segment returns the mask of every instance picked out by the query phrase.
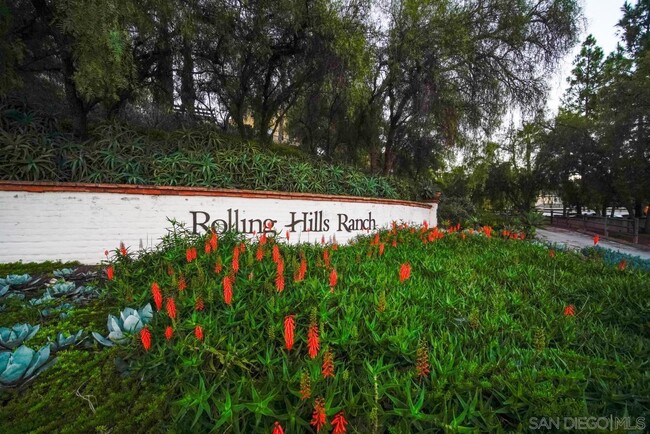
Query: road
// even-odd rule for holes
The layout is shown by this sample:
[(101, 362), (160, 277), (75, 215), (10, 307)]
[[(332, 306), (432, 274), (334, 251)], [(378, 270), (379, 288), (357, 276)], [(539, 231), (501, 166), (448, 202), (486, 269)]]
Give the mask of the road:
[[(568, 248), (579, 249), (593, 246), (593, 237), (580, 233), (557, 228), (547, 229), (537, 229), (537, 238), (543, 241), (566, 245)], [(601, 239), (598, 244), (601, 247), (621, 252), (627, 254), (640, 257), (643, 259), (650, 259), (650, 251), (637, 249), (628, 245), (608, 240)]]

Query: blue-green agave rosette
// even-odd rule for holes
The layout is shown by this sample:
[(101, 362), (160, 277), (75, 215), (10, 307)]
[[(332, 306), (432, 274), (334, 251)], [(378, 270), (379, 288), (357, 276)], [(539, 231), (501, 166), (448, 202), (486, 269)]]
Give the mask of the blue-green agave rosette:
[(148, 304), (141, 309), (137, 310), (126, 307), (120, 314), (120, 319), (110, 314), (106, 325), (109, 331), (108, 337), (104, 337), (96, 332), (92, 332), (93, 337), (102, 345), (107, 346), (112, 346), (115, 344), (124, 344), (128, 342), (130, 336), (140, 331), (153, 317), (152, 305)]
[(50, 360), (50, 345), (45, 345), (39, 351), (35, 351), (25, 346), (21, 346), (13, 352), (4, 352), (0, 353), (0, 387), (10, 387), (18, 385), (31, 380), (52, 364), (54, 363), (56, 359)]
[(31, 338), (38, 332), (40, 325), (32, 326), (28, 324), (16, 324), (10, 328), (0, 327), (0, 351), (10, 351), (18, 347)]

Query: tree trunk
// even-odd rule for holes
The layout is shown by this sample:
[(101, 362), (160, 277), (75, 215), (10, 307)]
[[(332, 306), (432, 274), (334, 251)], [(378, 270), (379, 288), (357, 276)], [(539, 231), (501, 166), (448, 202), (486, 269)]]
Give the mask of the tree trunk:
[(173, 59), (171, 45), (171, 37), (166, 20), (161, 25), (157, 47), (159, 53), (159, 57), (157, 63), (155, 76), (156, 80), (155, 87), (153, 94), (155, 103), (164, 111), (169, 111), (173, 110), (174, 96), (173, 65)]
[(106, 118), (109, 120), (113, 120), (117, 118), (121, 110), (125, 105), (126, 101), (126, 99), (124, 99), (120, 98), (120, 99), (106, 108)]
[(71, 113), (73, 126), (73, 132), (75, 136), (83, 140), (87, 138), (88, 131), (87, 122), (87, 113), (88, 111), (84, 102), (77, 93), (76, 85), (73, 78), (74, 70), (74, 65), (71, 55), (63, 54), (62, 58), (64, 78), (64, 85), (66, 101)]
[(386, 146), (384, 154), (384, 163), (382, 173), (384, 176), (388, 176), (391, 174), (393, 167), (395, 159), (395, 156), (393, 151), (391, 147)]
[(369, 154), (370, 172), (374, 174), (379, 172), (379, 151), (375, 146), (371, 145), (369, 150)]
[(53, 36), (60, 51), (64, 84), (65, 98), (72, 117), (73, 129), (74, 135), (81, 139), (87, 139), (87, 114), (89, 109), (80, 96), (77, 91), (74, 79), (75, 68), (72, 53), (72, 47), (73, 37), (60, 31), (58, 26), (52, 25), (54, 14), (53, 7), (44, 0), (32, 0), (32, 4), (44, 26), (47, 26), (47, 31)]
[(187, 39), (183, 37), (183, 63), (181, 73), (181, 103), (184, 112), (191, 115), (194, 113), (194, 105), (196, 98), (193, 73), (194, 71), (194, 62), (193, 62), (191, 42)]
[(393, 150), (396, 132), (397, 125), (397, 121), (395, 118), (391, 117), (385, 146), (384, 159), (382, 174), (386, 176), (390, 175), (395, 157)]
[(265, 145), (269, 145), (272, 141), (272, 135), (268, 133), (270, 121), (270, 116), (266, 113), (260, 113), (258, 116), (260, 117), (259, 121), (258, 130), (258, 137), (261, 143)]
[(643, 218), (642, 201), (637, 199), (636, 201), (635, 199), (634, 210), (634, 217), (637, 218)]
[(110, 104), (106, 109), (106, 115), (107, 119), (111, 120), (116, 119), (120, 112), (126, 105), (128, 101), (132, 94), (132, 90), (124, 90), (118, 93), (118, 100), (115, 102)]

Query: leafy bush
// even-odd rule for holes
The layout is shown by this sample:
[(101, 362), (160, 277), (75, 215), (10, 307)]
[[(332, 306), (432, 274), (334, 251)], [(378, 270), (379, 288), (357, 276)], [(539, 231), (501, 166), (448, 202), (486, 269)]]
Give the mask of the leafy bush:
[(154, 306), (154, 316), (123, 347), (138, 378), (172, 388), (174, 424), (183, 431), (213, 430), (237, 433), (269, 432), (276, 420), (289, 432), (313, 432), (312, 416), (321, 412), (330, 423), (341, 412), (349, 422), (348, 432), (418, 432), (450, 429), (485, 432), (526, 429), (530, 417), (549, 415), (580, 416), (625, 415), (640, 417), (650, 411), (650, 381), (644, 367), (650, 347), (648, 328), (650, 283), (645, 272), (618, 269), (598, 261), (585, 261), (575, 254), (560, 252), (551, 256), (544, 247), (501, 237), (488, 229), (451, 232), (422, 228), (395, 229), (360, 239), (351, 246), (286, 246), (273, 238), (250, 244), (230, 234), (218, 239), (171, 233), (160, 248), (137, 259), (119, 255), (110, 263), (115, 273), (107, 288), (123, 305)]
[(451, 225), (459, 223), (464, 224), (472, 218), (476, 216), (476, 208), (469, 198), (463, 197), (452, 197), (442, 196), (438, 209), (438, 220), (442, 222), (447, 220)]

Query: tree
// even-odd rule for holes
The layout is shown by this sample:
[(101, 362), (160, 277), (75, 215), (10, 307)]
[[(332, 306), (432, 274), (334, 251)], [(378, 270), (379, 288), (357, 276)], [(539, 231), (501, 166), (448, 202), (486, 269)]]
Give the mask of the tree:
[(288, 114), (289, 128), (293, 138), (299, 141), (305, 151), (330, 160), (337, 160), (360, 165), (370, 163), (367, 159), (369, 151), (377, 145), (379, 134), (379, 119), (376, 89), (372, 82), (373, 52), (366, 36), (372, 29), (370, 24), (363, 19), (370, 14), (369, 2), (361, 1), (342, 5), (336, 9), (336, 18), (328, 19), (331, 37), (330, 42), (320, 45), (317, 56), (310, 60), (316, 65), (315, 72)]
[(543, 171), (545, 162), (540, 153), (540, 149), (545, 139), (546, 129), (546, 123), (540, 113), (533, 120), (523, 123), (521, 127), (517, 129), (511, 128), (502, 144), (498, 148), (503, 157), (499, 160), (494, 158), (488, 166), (485, 176), (485, 196), (489, 201), (491, 208), (497, 210), (512, 209), (524, 216), (528, 215), (534, 208), (535, 203), (544, 187)]
[[(650, 181), (647, 175), (650, 171), (650, 107), (647, 102), (650, 98), (650, 1), (640, 0), (634, 6), (626, 2), (622, 10), (623, 16), (618, 25), (621, 30), (622, 46), (608, 57), (606, 64), (607, 80), (602, 93), (603, 107), (602, 122), (605, 138), (610, 147), (615, 166), (613, 183), (622, 201), (628, 208), (631, 216), (642, 217), (644, 204), (650, 202)], [(649, 223), (646, 219), (645, 230), (649, 230)]]
[(567, 80), (569, 87), (565, 95), (563, 107), (567, 110), (579, 114), (587, 118), (592, 119), (596, 116), (596, 112), (598, 105), (598, 94), (603, 83), (603, 51), (597, 44), (596, 39), (590, 34), (583, 43), (580, 52), (574, 60), (572, 74)]
[[(507, 104), (533, 105), (545, 92), (545, 74), (575, 41), (578, 0), (350, 0), (335, 2), (328, 0), (255, 0), (247, 2), (191, 0), (90, 0), (22, 0), (11, 3), (12, 19), (1, 19), (0, 28), (9, 42), (0, 44), (0, 52), (7, 56), (9, 71), (18, 71), (17, 78), (43, 79), (44, 74), (64, 91), (76, 134), (85, 136), (89, 109), (101, 105), (112, 115), (128, 102), (152, 101), (157, 108), (167, 112), (179, 98), (184, 111), (191, 114), (195, 100), (216, 101), (219, 111), (227, 115), (222, 127), (234, 126), (242, 137), (252, 136), (268, 144), (275, 129), (287, 122), (298, 139), (313, 153), (360, 164), (377, 173), (425, 177), (440, 164), (440, 157), (475, 131), (494, 131)], [(17, 83), (9, 73), (5, 82)]]
[(254, 136), (266, 144), (303, 91), (312, 82), (319, 71), (321, 64), (315, 61), (332, 43), (330, 20), (337, 20), (337, 15), (326, 1), (307, 2), (292, 0), (260, 0), (251, 2), (232, 4), (226, 1), (205, 4), (199, 30), (202, 35), (197, 51), (196, 63), (205, 73), (204, 90), (215, 94), (242, 136), (247, 137), (247, 117), (252, 116), (255, 126)]
[(462, 3), (449, 1), (404, 0), (392, 2), (386, 7), (390, 25), (381, 44), (382, 92), (385, 117), (383, 152), (383, 174), (395, 171), (396, 155), (406, 155), (414, 135), (420, 134), (434, 151), (458, 144), (463, 133), (479, 129), (490, 131), (496, 127), (507, 103), (528, 105), (540, 97), (545, 90), (543, 73), (572, 45), (577, 30), (574, 23), (578, 8), (575, 1), (471, 1)]
[(552, 130), (549, 134), (543, 150), (547, 172), (546, 176), (549, 187), (557, 189), (564, 203), (575, 205), (579, 215), (584, 205), (596, 209), (605, 209), (608, 204), (612, 202), (614, 194), (611, 184), (612, 168), (612, 159), (603, 140), (599, 120), (603, 105), (599, 103), (605, 79), (605, 69), (602, 49), (598, 46), (594, 37), (590, 34), (583, 43), (580, 51), (573, 63), (574, 67), (571, 74), (567, 79), (569, 86), (563, 99), (563, 105), (555, 119)]

